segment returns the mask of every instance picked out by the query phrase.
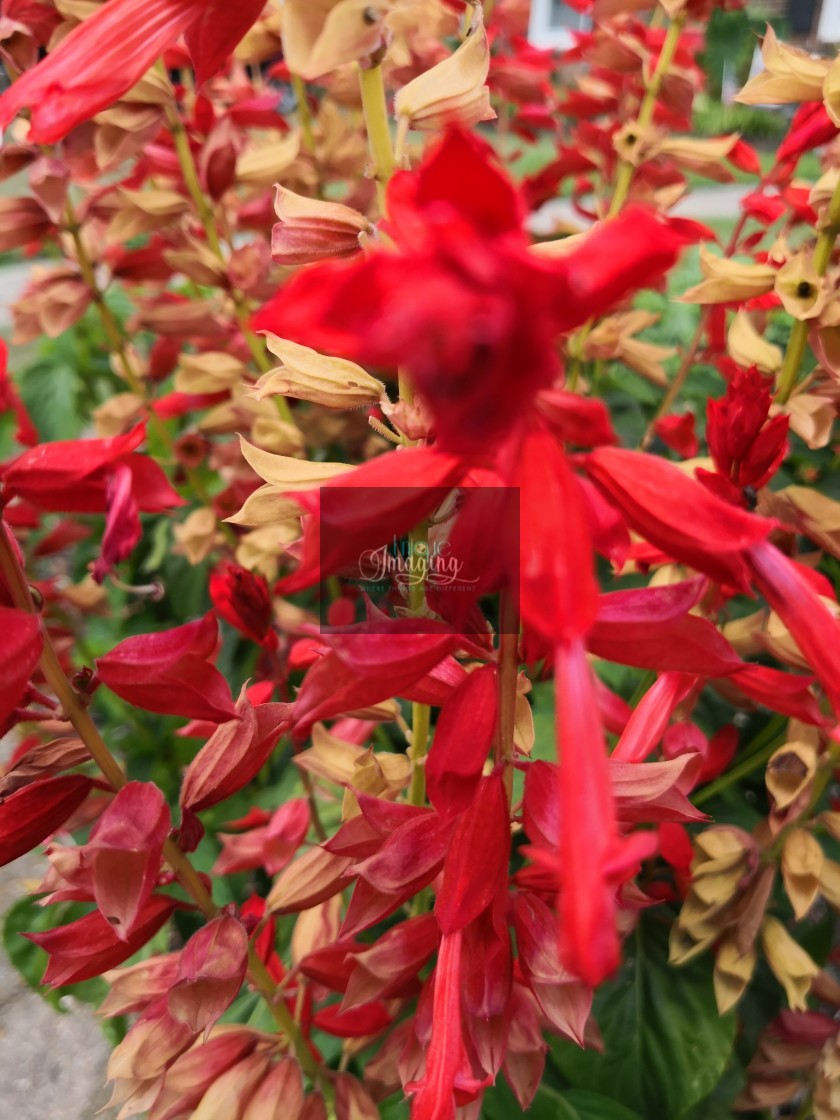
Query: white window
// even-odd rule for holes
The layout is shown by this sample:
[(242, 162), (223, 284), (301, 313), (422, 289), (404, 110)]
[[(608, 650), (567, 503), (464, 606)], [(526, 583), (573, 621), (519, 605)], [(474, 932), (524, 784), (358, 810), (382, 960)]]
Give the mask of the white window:
[(561, 0), (532, 0), (528, 40), (536, 47), (567, 49), (574, 45), (573, 30), (588, 30), (592, 25), (589, 17), (577, 11)]

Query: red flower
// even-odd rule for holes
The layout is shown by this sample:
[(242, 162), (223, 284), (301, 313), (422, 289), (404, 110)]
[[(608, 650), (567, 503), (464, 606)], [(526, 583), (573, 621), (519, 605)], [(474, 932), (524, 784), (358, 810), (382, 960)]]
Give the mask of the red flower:
[(532, 254), (522, 227), (524, 206), (484, 142), (455, 129), (429, 154), (417, 173), (399, 173), (391, 182), (388, 195), (388, 231), (395, 245), (350, 262), (325, 262), (301, 273), (257, 316), (257, 327), (382, 368), (402, 365), (432, 408), (438, 436), (449, 447), (486, 449), (494, 438), (509, 433), (529, 408), (537, 391), (550, 385), (559, 372), (554, 349), (555, 335), (580, 325), (673, 264), (684, 242), (650, 211), (639, 207), (591, 232), (582, 249), (555, 261)]
[[(711, 455), (720, 474), (740, 489), (748, 487), (757, 490), (766, 484), (781, 464), (785, 454), (789, 417), (781, 415), (767, 420), (772, 399), (770, 382), (753, 368), (737, 372), (729, 384), (724, 398), (708, 400), (706, 437)], [(708, 481), (708, 473), (702, 471), (701, 480)]]
[(271, 631), (272, 613), (271, 595), (265, 578), (233, 563), (227, 563), (211, 572), (209, 584), (210, 597), (214, 608), (219, 615), (252, 641), (271, 649), (276, 645), (276, 635)]
[(103, 439), (52, 442), (33, 447), (22, 454), (3, 470), (5, 489), (10, 496), (17, 496), (46, 511), (67, 512), (106, 513), (106, 525), (101, 551), (94, 568), (94, 577), (101, 582), (114, 565), (127, 557), (140, 538), (139, 512), (159, 513), (184, 504), (157, 463), (135, 451), (145, 437), (145, 428), (140, 425), (125, 435)]
[(31, 110), (30, 142), (50, 144), (62, 139), (72, 128), (113, 104), (142, 78), (159, 56), (185, 32), (200, 82), (211, 76), (223, 63), (264, 7), (264, 0), (244, 0), (233, 7), (225, 0), (109, 0), (78, 26), (36, 67), (22, 75), (0, 99), (0, 125), (5, 128), (24, 107)]

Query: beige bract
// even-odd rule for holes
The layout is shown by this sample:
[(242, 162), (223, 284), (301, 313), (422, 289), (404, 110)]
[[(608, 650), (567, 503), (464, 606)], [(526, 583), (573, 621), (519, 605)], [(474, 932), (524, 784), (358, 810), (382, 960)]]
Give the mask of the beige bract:
[(396, 93), (394, 104), (396, 118), (413, 130), (438, 130), (454, 122), (469, 127), (480, 121), (496, 118), (496, 114), (490, 106), (488, 89), (486, 85), (490, 62), (490, 50), (480, 6), (469, 35), (452, 55), (412, 80)]
[(781, 104), (823, 99), (823, 85), (832, 64), (827, 60), (813, 57), (806, 52), (779, 42), (772, 28), (768, 26), (762, 46), (762, 57), (766, 69), (750, 80), (734, 99), (740, 103), (754, 105)]
[(389, 0), (285, 0), (282, 10), (281, 34), (285, 60), (291, 72), (307, 80), (314, 80), (346, 63), (360, 60), (372, 54), (381, 44), (385, 19), (391, 6)]
[(257, 382), (253, 395), (258, 399), (279, 395), (305, 400), (332, 408), (343, 409), (375, 404), (385, 395), (385, 386), (361, 367), (348, 360), (322, 355), (312, 349), (267, 333), (266, 344), (271, 353), (281, 360), (281, 366), (262, 375)]

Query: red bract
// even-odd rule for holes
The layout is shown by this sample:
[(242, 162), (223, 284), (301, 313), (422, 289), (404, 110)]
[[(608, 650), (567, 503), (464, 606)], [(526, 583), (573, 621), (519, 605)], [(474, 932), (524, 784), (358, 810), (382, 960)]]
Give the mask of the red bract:
[(128, 940), (140, 915), (148, 904), (157, 881), (164, 843), (170, 830), (170, 814), (160, 789), (149, 783), (129, 782), (117, 794), (92, 830), (90, 839), (83, 849), (83, 863), (89, 864), (92, 874), (94, 895), (98, 906), (121, 940)]
[(238, 994), (246, 975), (248, 956), (248, 938), (244, 927), (238, 919), (228, 915), (223, 915), (210, 921), (188, 941), (181, 954), (178, 971), (167, 998), (169, 1012), (176, 1019), (187, 1024), (194, 1033), (209, 1030)]
[(774, 523), (729, 506), (675, 467), (652, 456), (611, 448), (598, 448), (587, 456), (586, 469), (596, 483), (619, 508), (630, 526), (672, 558), (683, 562), (727, 586), (744, 590), (749, 586), (749, 573), (744, 557), (748, 548), (766, 539)]
[(209, 659), (215, 652), (218, 640), (218, 626), (212, 613), (198, 620), (170, 630), (127, 638), (95, 663), (101, 681), (124, 700), (150, 711), (221, 722), (234, 718), (236, 713), (227, 683)]
[(67, 925), (42, 933), (28, 933), (24, 935), (51, 956), (43, 978), (43, 983), (55, 987), (78, 983), (92, 978), (122, 963), (137, 952), (163, 925), (177, 906), (176, 900), (163, 895), (153, 895), (137, 916), (132, 934), (126, 939), (121, 938), (110, 923), (97, 910)]
[(35, 781), (0, 801), (0, 865), (7, 864), (28, 852), (62, 826), (87, 797), (93, 785), (91, 778), (81, 775), (65, 775)]
[(43, 510), (61, 512), (106, 513), (106, 527), (100, 555), (94, 568), (94, 576), (100, 582), (113, 566), (127, 557), (140, 539), (141, 531), (139, 512), (160, 513), (184, 504), (157, 463), (137, 453), (136, 449), (145, 438), (145, 428), (139, 426), (125, 435), (104, 439), (45, 443), (26, 451), (1, 471), (7, 494), (22, 498)]
[(235, 718), (220, 725), (188, 767), (181, 790), (180, 804), (192, 838), (194, 814), (227, 798), (251, 781), (266, 763), (281, 735), (292, 726), (292, 706), (287, 704), (265, 704), (253, 707), (244, 689), (233, 713)]
[[(6, 722), (24, 698), (30, 677), (40, 658), (43, 642), (38, 618), (26, 611), (0, 605), (0, 672), (3, 682), (3, 690), (0, 696), (0, 729), (5, 730)], [(0, 524), (0, 532), (6, 531)]]

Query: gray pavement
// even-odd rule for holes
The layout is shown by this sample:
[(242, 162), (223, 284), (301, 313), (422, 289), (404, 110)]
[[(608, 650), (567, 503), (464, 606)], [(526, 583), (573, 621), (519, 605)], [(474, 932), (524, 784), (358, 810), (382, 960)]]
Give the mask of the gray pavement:
[[(80, 1004), (71, 1005), (67, 1012), (59, 1013), (40, 996), (27, 987), (0, 950), (0, 1095), (2, 1116), (17, 1120), (91, 1120), (110, 1097), (105, 1088), (105, 1076), (109, 1047), (91, 1010)], [(4, 912), (25, 893), (32, 880), (39, 880), (44, 870), (36, 856), (30, 855), (0, 869), (0, 913)]]
[[(755, 188), (750, 185), (738, 183), (697, 189), (676, 204), (670, 212), (670, 215), (702, 221), (735, 218), (740, 214), (740, 200)], [(556, 199), (543, 206), (531, 219), (528, 226), (537, 236), (549, 236), (559, 224), (569, 222), (580, 227), (586, 226), (586, 219), (576, 212), (568, 199)]]

